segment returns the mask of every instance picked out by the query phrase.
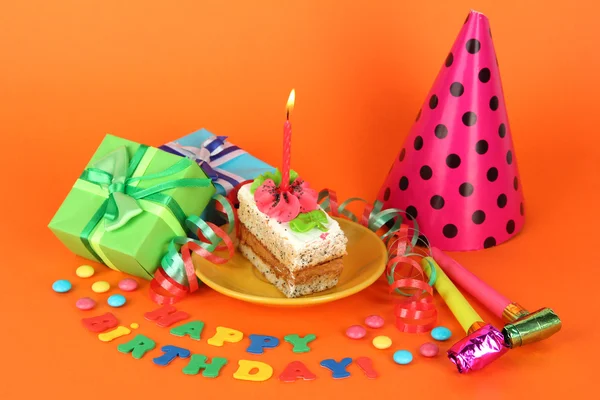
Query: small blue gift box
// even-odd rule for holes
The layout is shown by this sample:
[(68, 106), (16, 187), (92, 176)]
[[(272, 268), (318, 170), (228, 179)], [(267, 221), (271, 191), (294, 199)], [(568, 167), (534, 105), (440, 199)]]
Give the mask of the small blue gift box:
[(230, 192), (235, 186), (244, 181), (253, 179), (267, 172), (274, 172), (275, 168), (258, 159), (236, 146), (227, 141), (227, 137), (214, 135), (206, 129), (202, 129), (159, 147), (164, 151), (195, 160), (208, 177), (212, 179), (218, 193), (224, 195)]

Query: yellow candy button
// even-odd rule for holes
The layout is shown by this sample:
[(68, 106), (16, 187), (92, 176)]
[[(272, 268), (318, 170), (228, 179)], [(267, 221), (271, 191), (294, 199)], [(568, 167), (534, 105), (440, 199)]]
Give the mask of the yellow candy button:
[(76, 269), (76, 275), (81, 278), (88, 278), (94, 275), (95, 271), (94, 268), (88, 265), (82, 265)]
[(106, 292), (110, 289), (110, 285), (108, 282), (104, 281), (96, 281), (92, 286), (92, 291), (96, 293), (102, 293)]
[(385, 349), (389, 348), (392, 344), (392, 340), (389, 337), (385, 336), (378, 336), (373, 339), (372, 343), (375, 348), (380, 349)]

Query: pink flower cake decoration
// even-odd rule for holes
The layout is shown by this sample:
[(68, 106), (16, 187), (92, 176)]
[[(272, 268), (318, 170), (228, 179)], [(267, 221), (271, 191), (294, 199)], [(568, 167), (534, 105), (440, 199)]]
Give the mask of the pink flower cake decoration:
[(488, 18), (479, 12), (471, 11), (443, 65), (418, 114), (416, 120), (379, 193), (378, 199), (384, 203), (384, 208), (400, 208), (416, 219), (423, 233), (435, 247), (449, 251), (466, 251), (492, 247), (511, 238), (522, 229), (524, 222), (523, 192), (515, 155), (500, 76)]
[(317, 192), (309, 187), (308, 183), (298, 177), (294, 170), (290, 174), (290, 184), (285, 190), (280, 187), (281, 179), (281, 174), (278, 169), (274, 174), (267, 173), (256, 178), (252, 185), (251, 189), (254, 193), (254, 198), (259, 210), (279, 222), (288, 222), (297, 217), (301, 213), (305, 213), (318, 209), (318, 196)]

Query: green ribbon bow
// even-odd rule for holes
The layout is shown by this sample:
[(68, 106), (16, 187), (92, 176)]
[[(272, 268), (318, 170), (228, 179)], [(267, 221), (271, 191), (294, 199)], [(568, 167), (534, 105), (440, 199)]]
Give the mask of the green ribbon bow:
[(328, 230), (325, 226), (328, 221), (327, 215), (321, 210), (317, 209), (317, 210), (299, 214), (296, 218), (290, 221), (290, 227), (294, 232), (303, 233), (307, 232), (314, 228), (316, 228), (324, 232)]
[(108, 199), (104, 213), (105, 227), (106, 231), (113, 231), (123, 226), (130, 220), (143, 212), (135, 199), (125, 193), (126, 189), (127, 174), (127, 170), (129, 162), (126, 147), (120, 147), (115, 150), (94, 163), (92, 167), (87, 169), (83, 175), (83, 179), (100, 185), (108, 190)]
[(89, 238), (99, 222), (104, 218), (106, 231), (113, 231), (125, 225), (133, 218), (143, 212), (137, 200), (143, 199), (161, 204), (172, 212), (183, 227), (185, 223), (186, 215), (174, 198), (160, 192), (179, 187), (207, 187), (211, 185), (211, 179), (205, 178), (186, 178), (176, 179), (160, 183), (144, 189), (136, 187), (133, 182), (163, 178), (177, 173), (189, 167), (194, 162), (184, 157), (170, 167), (160, 172), (133, 178), (131, 177), (146, 154), (149, 147), (145, 145), (141, 145), (130, 160), (125, 146), (119, 147), (96, 162), (82, 173), (80, 179), (99, 185), (108, 190), (108, 196), (83, 230), (80, 236), (83, 243), (93, 256), (101, 262), (103, 262), (90, 245)]

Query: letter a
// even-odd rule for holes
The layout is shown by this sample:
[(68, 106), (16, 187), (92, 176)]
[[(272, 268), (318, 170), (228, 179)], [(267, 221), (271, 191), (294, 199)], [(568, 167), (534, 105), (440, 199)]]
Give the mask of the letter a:
[(300, 378), (307, 380), (314, 380), (316, 377), (302, 362), (298, 361), (293, 361), (286, 367), (284, 371), (280, 374), (279, 379), (283, 382), (293, 382)]

